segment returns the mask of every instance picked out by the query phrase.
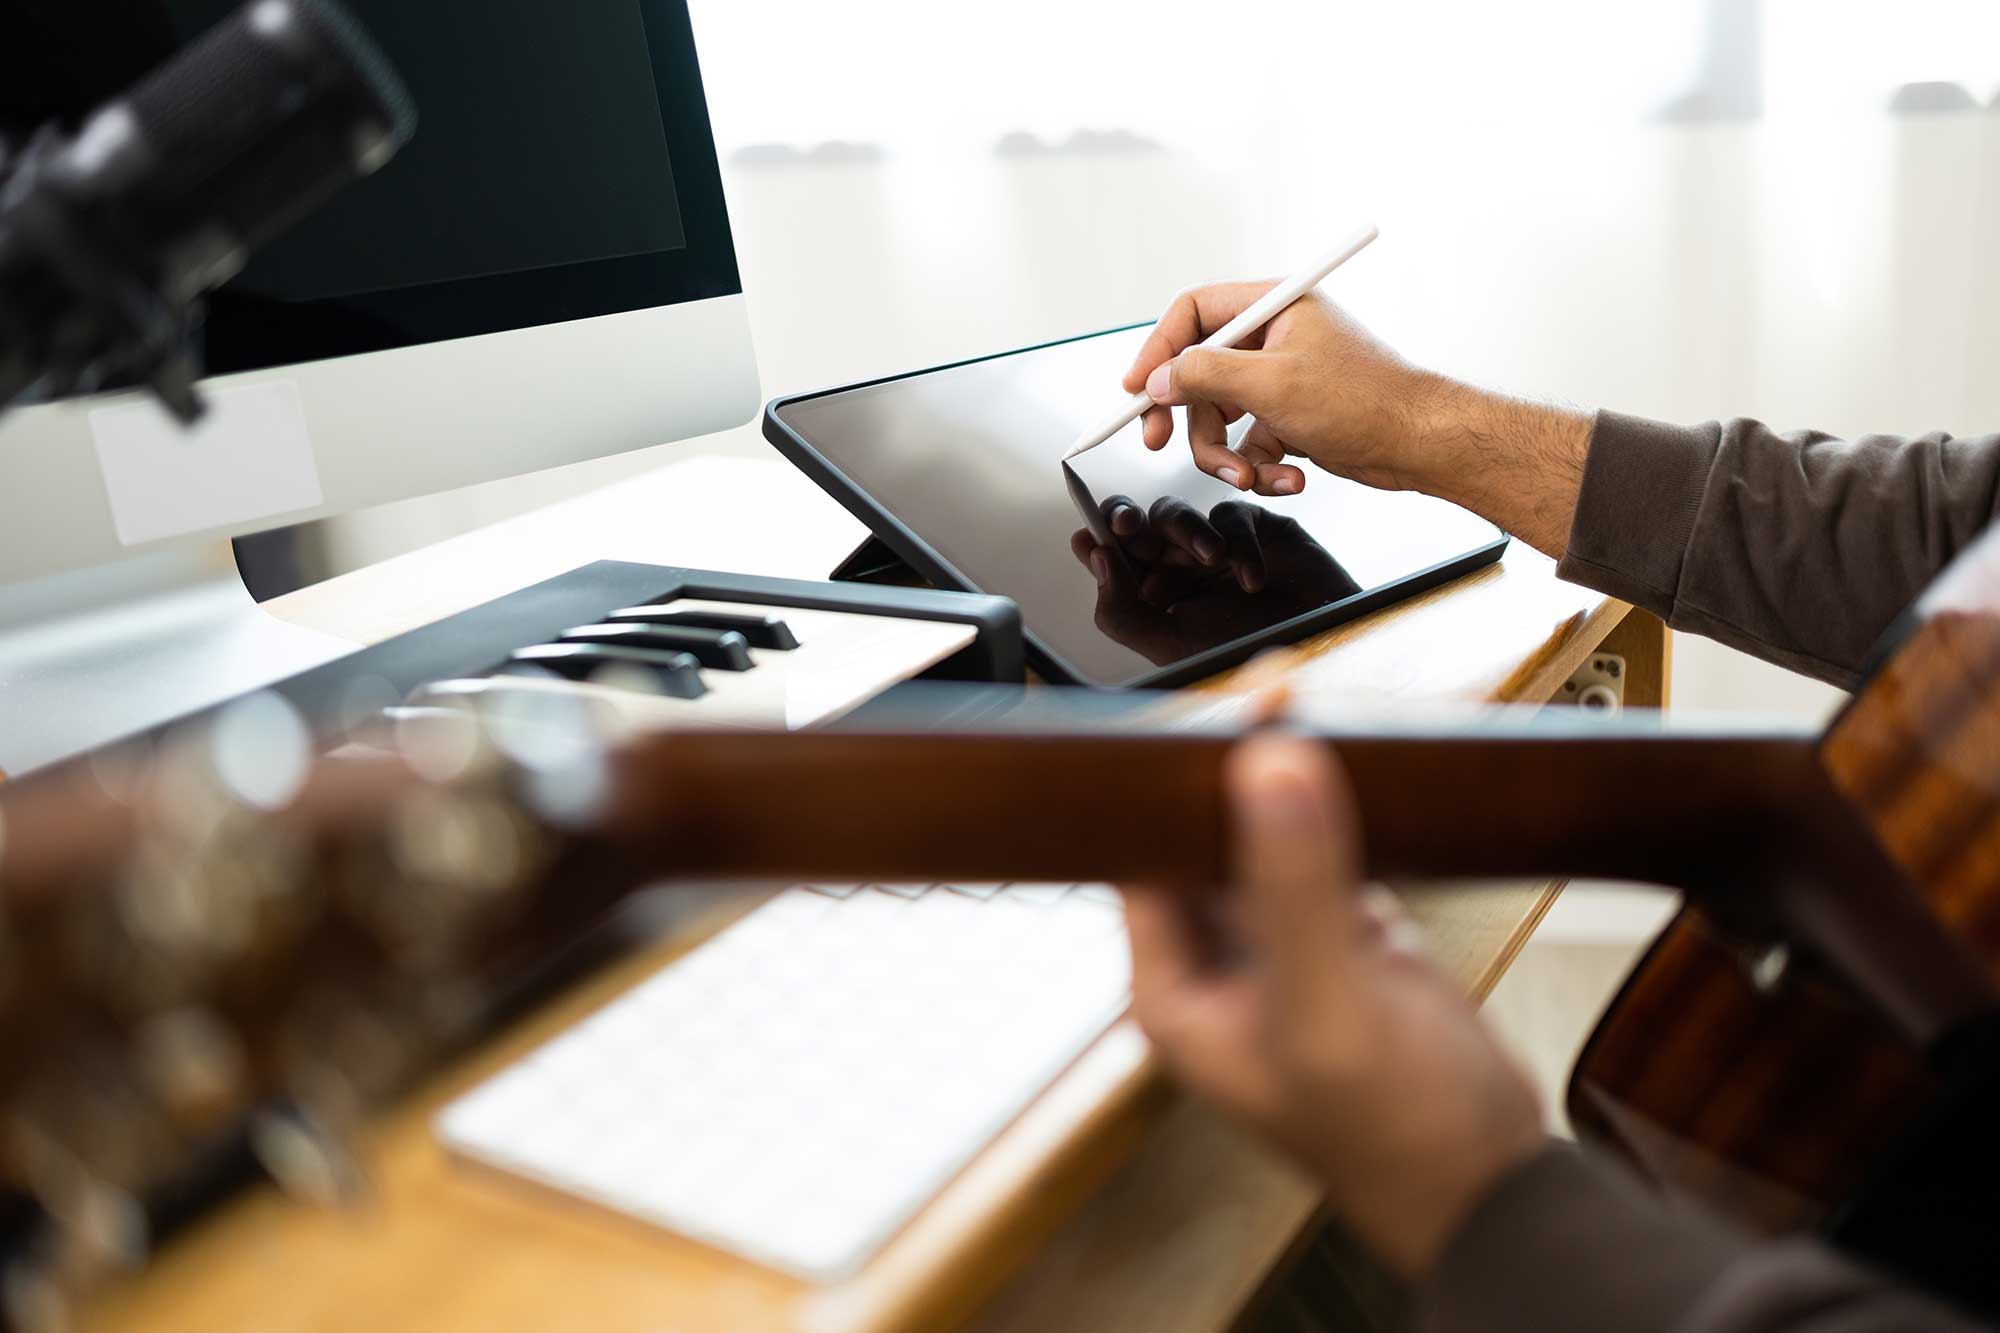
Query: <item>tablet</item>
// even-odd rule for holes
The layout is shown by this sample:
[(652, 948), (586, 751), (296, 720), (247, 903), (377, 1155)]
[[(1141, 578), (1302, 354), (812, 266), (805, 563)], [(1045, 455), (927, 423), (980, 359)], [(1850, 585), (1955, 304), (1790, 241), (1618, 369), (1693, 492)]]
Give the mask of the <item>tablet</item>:
[(1173, 685), (1208, 675), (1274, 643), (1299, 638), (1373, 610), (1498, 559), (1508, 540), (1492, 524), (1433, 497), (1372, 490), (1309, 467), (1303, 494), (1275, 499), (1241, 493), (1197, 470), (1181, 437), (1157, 454), (1144, 449), (1137, 423), (1066, 467), (1061, 460), (1077, 436), (1123, 397), (1120, 382), (1150, 326), (1133, 327), (774, 402), (765, 411), (766, 438), (869, 527), (895, 554), (938, 587), (1007, 596), (1022, 609), (1030, 664), (1050, 681), (1113, 687)]

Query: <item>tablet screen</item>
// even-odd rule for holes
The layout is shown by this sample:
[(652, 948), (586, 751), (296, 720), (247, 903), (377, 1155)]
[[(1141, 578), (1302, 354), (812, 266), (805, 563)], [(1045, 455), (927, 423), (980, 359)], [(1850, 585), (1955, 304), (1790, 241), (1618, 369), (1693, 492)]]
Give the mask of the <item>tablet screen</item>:
[(1331, 621), (1378, 604), (1372, 594), (1449, 564), (1493, 558), (1498, 529), (1467, 511), (1429, 497), (1372, 490), (1311, 468), (1303, 494), (1272, 499), (1238, 492), (1195, 469), (1181, 435), (1159, 454), (1145, 450), (1137, 422), (1066, 469), (1061, 460), (1078, 435), (1122, 400), (1120, 382), (1147, 331), (1135, 328), (781, 404), (777, 419), (917, 539), (919, 568), (970, 589), (1011, 597), (1020, 605), (1028, 633), (1054, 675), (1105, 685), (1133, 684), (1226, 656), (1253, 641)]

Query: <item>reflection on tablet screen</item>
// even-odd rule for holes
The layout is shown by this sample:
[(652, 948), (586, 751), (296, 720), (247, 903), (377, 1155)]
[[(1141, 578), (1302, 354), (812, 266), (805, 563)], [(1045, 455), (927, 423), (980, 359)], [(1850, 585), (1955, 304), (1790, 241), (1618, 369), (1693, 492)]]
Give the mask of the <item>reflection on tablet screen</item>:
[(1061, 460), (1078, 431), (1119, 399), (1121, 378), (1145, 334), (1132, 329), (781, 405), (777, 414), (788, 427), (912, 533), (964, 585), (1018, 601), (1028, 630), (1067, 672), (1096, 684), (1129, 684), (1492, 545), (1498, 531), (1471, 513), (1425, 496), (1375, 491), (1309, 468), (1307, 488), (1298, 496), (1270, 498), (1241, 493), (1196, 470), (1180, 437), (1158, 454), (1144, 449), (1137, 424), (1068, 465)]

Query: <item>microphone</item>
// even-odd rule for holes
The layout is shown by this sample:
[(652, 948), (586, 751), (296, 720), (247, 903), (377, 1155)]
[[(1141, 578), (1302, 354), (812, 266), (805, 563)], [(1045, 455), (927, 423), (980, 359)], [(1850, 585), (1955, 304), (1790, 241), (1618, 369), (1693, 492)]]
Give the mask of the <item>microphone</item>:
[(415, 107), (398, 76), (365, 31), (333, 0), (252, 0), (124, 96), (94, 112), (72, 138), (46, 127), (11, 160), (0, 155), (0, 412), (19, 399), (86, 394), (119, 382), (144, 381), (184, 424), (201, 415), (189, 342), (202, 297), (240, 272), (253, 251), (311, 213), (337, 191), (381, 169), (415, 134)]

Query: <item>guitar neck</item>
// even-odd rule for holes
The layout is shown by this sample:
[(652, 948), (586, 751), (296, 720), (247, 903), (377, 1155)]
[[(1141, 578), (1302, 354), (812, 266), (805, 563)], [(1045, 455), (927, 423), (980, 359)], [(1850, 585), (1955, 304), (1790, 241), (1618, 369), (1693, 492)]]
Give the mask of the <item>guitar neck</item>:
[[(1218, 883), (1229, 878), (1229, 841), (1222, 781), (1231, 736), (1181, 733), (1039, 734), (970, 731), (955, 733), (680, 734), (627, 752), (609, 830), (690, 876), (806, 880), (932, 879)], [(1808, 735), (1678, 736), (1638, 727), (1579, 732), (1525, 725), (1457, 733), (1357, 729), (1314, 733), (1337, 751), (1359, 804), (1368, 872), (1379, 877), (1585, 876), (1646, 881), (1701, 892), (1724, 857), (1836, 818)]]
[[(524, 932), (547, 935), (602, 911), (635, 887), (662, 881), (1090, 881), (1208, 885), (1232, 878), (1223, 773), (1235, 731), (1044, 726), (1030, 718), (1028, 726), (950, 731), (686, 732), (648, 736), (610, 755), (609, 803), (584, 831), (562, 833), (559, 863)], [(1808, 733), (1672, 735), (1642, 723), (1576, 727), (1530, 719), (1483, 722), (1467, 730), (1355, 727), (1314, 732), (1340, 755), (1359, 810), (1366, 870), (1378, 878), (1587, 877), (1652, 882), (1708, 898), (1726, 916), (1744, 906), (1730, 870), (1770, 861), (1772, 851), (1841, 845), (1852, 821), (1826, 782)], [(114, 870), (146, 816), (106, 792), (87, 767), (26, 784), (0, 799), (11, 833), (5, 891), (16, 910), (68, 898), (75, 887)], [(298, 808), (279, 817), (319, 833), (386, 823), (414, 779), (395, 763), (332, 763), (323, 768)]]
[[(1637, 881), (1677, 888), (1753, 940), (1801, 943), (1831, 964), (1920, 1042), (1991, 1004), (1991, 990), (1977, 961), (1927, 911), (1827, 779), (1810, 733), (1675, 735), (1648, 724), (1577, 727), (1530, 721), (1454, 732), (1362, 728), (1314, 733), (1339, 754), (1358, 805), (1366, 873), (1381, 878), (1585, 877)], [(1176, 733), (999, 733), (678, 734), (627, 753), (606, 831), (642, 864), (671, 865), (684, 877), (835, 882), (1088, 880), (1203, 886), (1232, 879), (1223, 774), (1231, 736)]]

